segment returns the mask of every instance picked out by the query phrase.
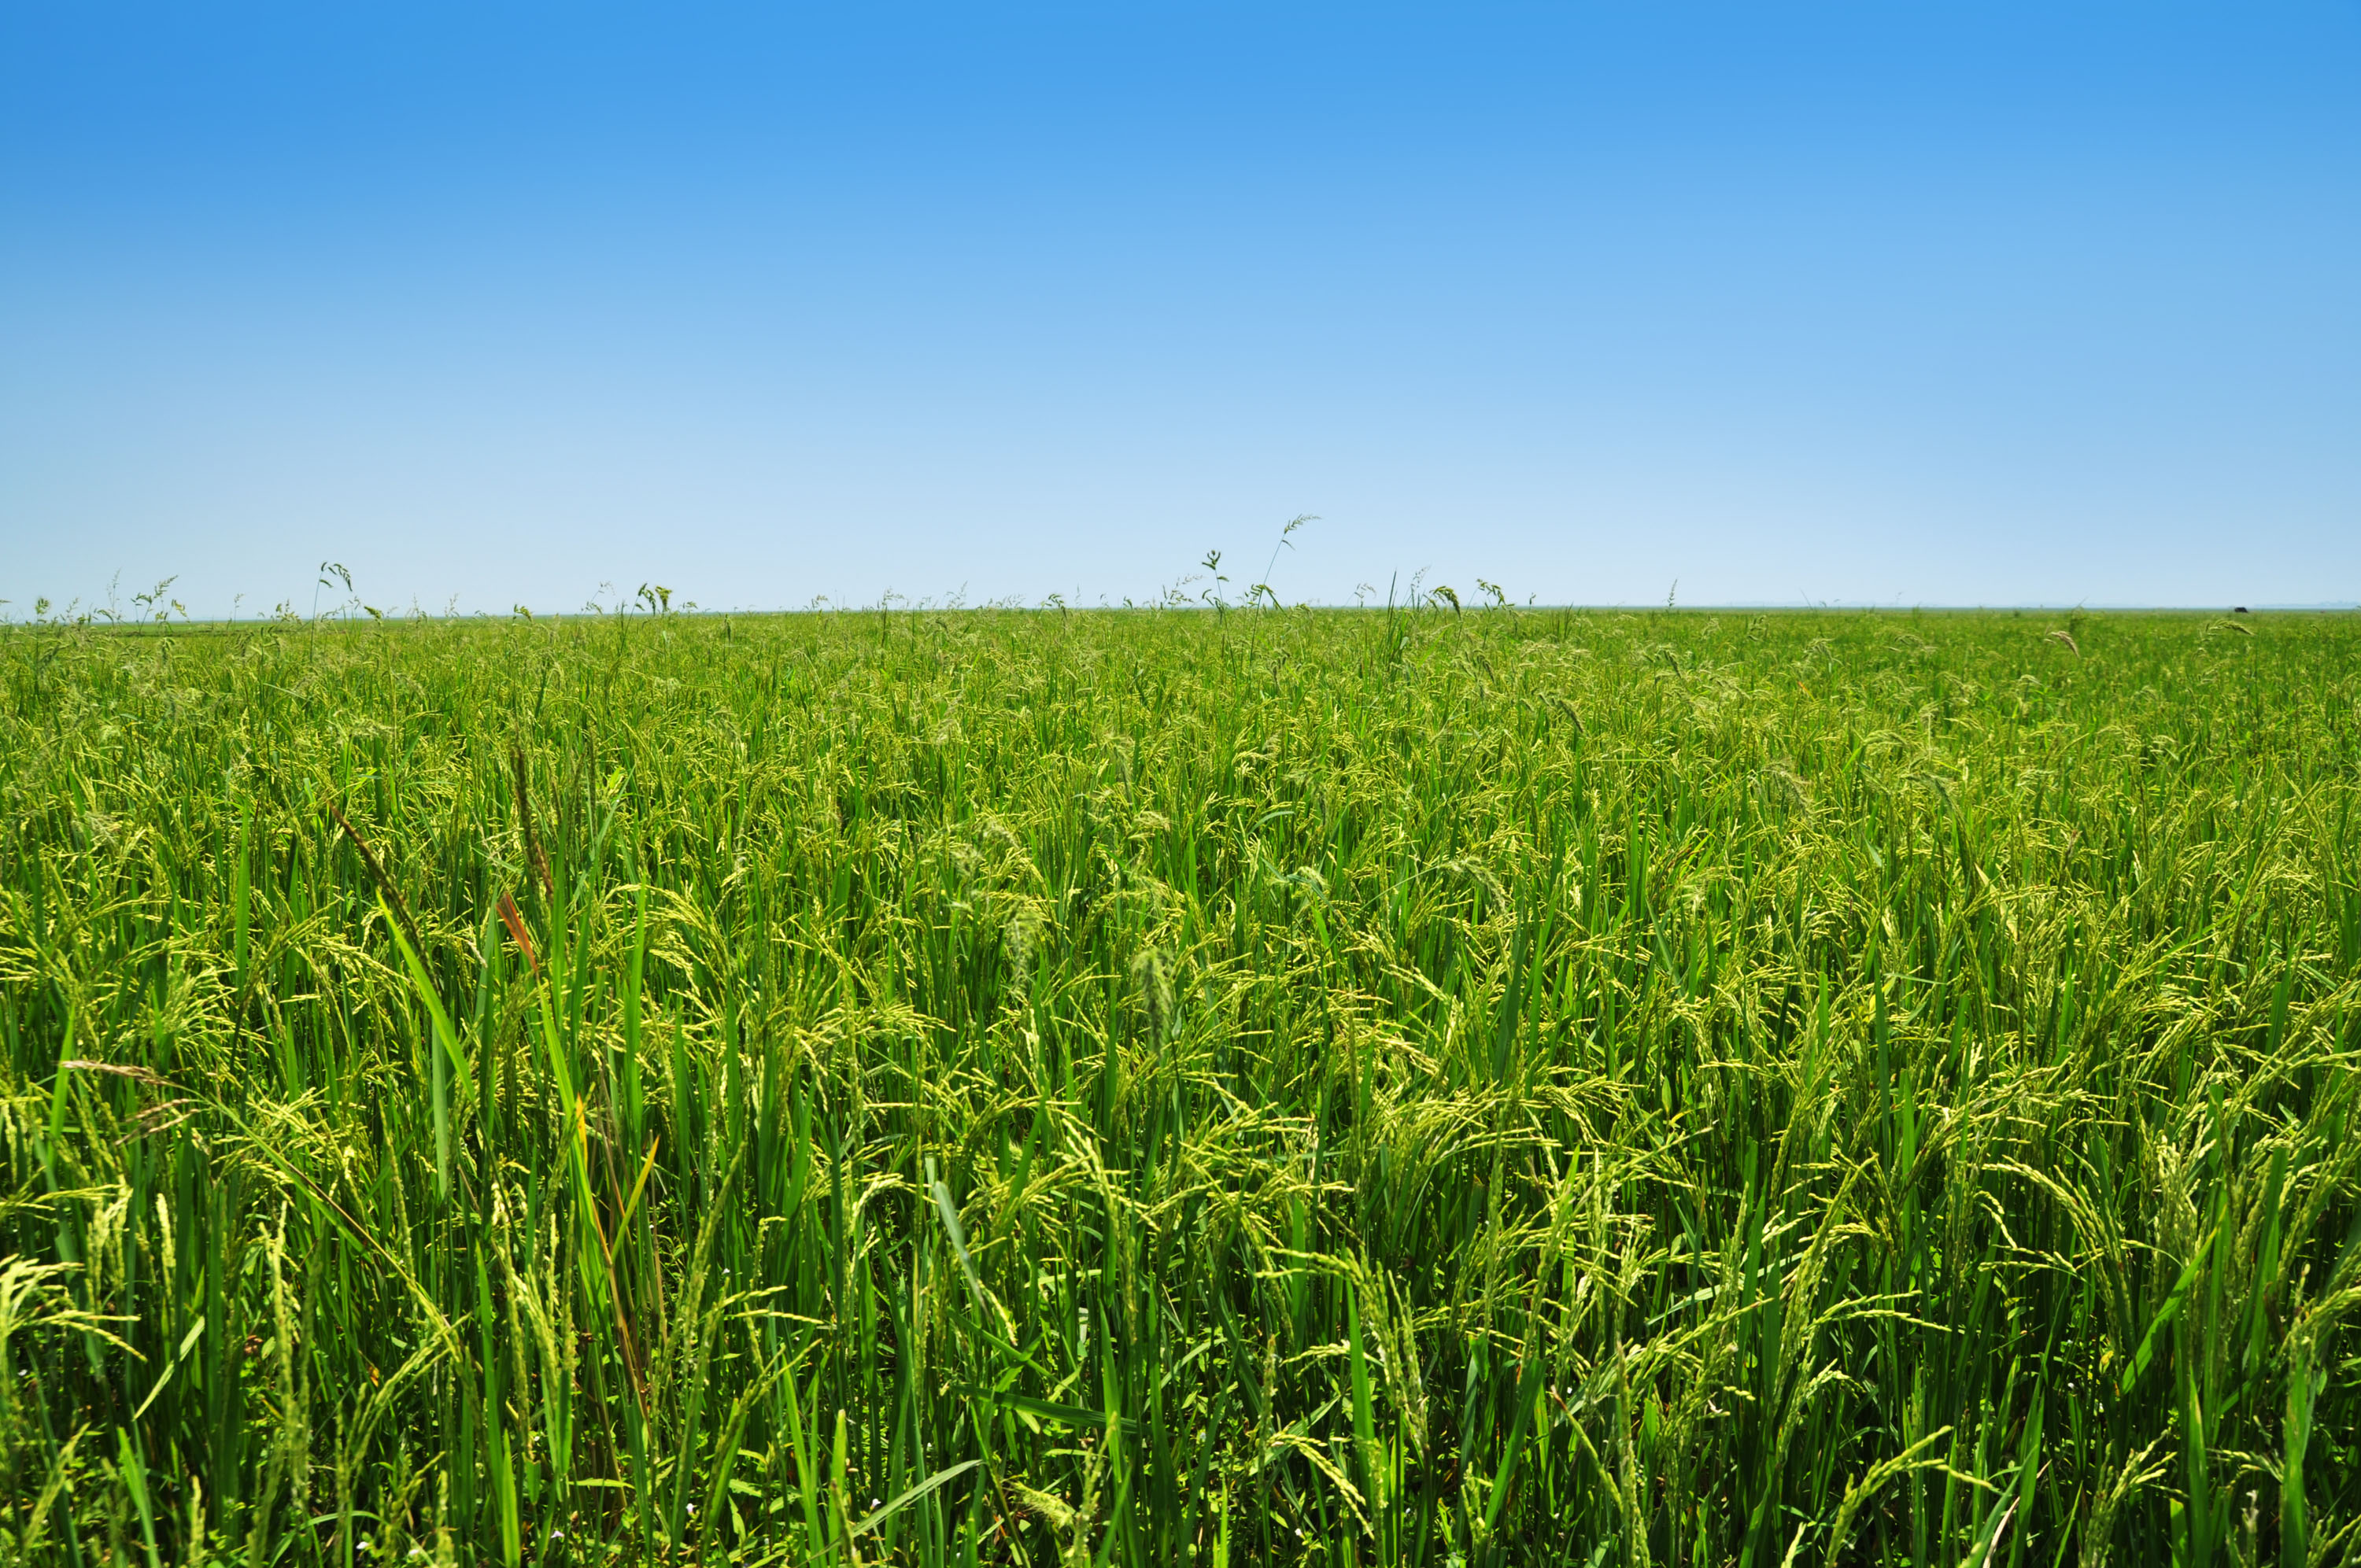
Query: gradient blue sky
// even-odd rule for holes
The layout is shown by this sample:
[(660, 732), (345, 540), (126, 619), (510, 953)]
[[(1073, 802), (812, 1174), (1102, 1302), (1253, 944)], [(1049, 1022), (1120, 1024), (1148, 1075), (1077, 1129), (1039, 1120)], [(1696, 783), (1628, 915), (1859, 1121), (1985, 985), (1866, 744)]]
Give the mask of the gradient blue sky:
[(1317, 512), (1273, 576), (1286, 598), (1341, 601), (1393, 573), (1567, 602), (1730, 602), (2213, 604), (2361, 598), (2361, 4), (865, 7), (11, 4), (0, 8), (0, 598), (104, 599), (166, 576), (195, 614), (312, 605), (316, 562), (344, 561), (372, 604), (574, 610), (605, 584), (664, 583), (710, 609), (928, 597), (1148, 598), (1215, 546), (1240, 582), (1257, 576), (1287, 517)]

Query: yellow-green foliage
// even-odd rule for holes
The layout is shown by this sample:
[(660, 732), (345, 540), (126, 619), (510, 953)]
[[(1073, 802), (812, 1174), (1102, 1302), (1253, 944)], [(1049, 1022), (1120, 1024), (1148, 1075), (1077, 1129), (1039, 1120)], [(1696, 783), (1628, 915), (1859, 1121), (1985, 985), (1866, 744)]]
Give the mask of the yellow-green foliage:
[(972, 1563), (2180, 1563), (2343, 1561), (2361, 1541), (2361, 1368), (2345, 1321), (2361, 1298), (2361, 629), (2351, 619), (1228, 610), (189, 627), (162, 635), (46, 625), (0, 633), (0, 1548), (71, 1563), (709, 1561)]

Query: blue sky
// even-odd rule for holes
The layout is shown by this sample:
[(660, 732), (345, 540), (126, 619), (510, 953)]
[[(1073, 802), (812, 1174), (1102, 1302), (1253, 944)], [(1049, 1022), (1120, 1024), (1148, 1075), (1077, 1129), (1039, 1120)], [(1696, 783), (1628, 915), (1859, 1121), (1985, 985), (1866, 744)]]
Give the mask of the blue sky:
[(1561, 603), (1741, 602), (2207, 604), (2361, 599), (2361, 4), (704, 7), (16, 4), (0, 9), (0, 598), (103, 600), (163, 578), (196, 615), (311, 608), (317, 562), (340, 560), (380, 608), (563, 610), (650, 580), (711, 609), (910, 598), (1149, 598), (1216, 547), (1238, 585), (1257, 576), (1286, 519), (1314, 512), (1272, 576), (1285, 598), (1339, 602), (1397, 574)]

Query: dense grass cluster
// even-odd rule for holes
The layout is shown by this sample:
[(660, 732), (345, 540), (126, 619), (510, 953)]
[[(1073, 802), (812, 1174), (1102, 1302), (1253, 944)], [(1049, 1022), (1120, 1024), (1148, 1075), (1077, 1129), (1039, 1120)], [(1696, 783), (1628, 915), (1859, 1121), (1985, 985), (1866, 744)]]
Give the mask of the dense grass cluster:
[(832, 615), (0, 632), (0, 1555), (72, 1564), (649, 1562), (1740, 1564), (2339, 1562), (2361, 1549), (2361, 626), (2348, 620), (1499, 611)]

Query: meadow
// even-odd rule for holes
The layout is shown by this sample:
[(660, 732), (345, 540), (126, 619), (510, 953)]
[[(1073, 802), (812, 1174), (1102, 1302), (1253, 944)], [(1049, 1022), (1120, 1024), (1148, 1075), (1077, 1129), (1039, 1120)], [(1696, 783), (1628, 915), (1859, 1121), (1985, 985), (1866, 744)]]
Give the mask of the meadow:
[(1473, 609), (1430, 599), (1414, 610), (920, 611), (0, 629), (0, 1558), (80, 1565), (720, 1563), (1217, 1564), (2314, 1564), (2361, 1557), (2361, 618)]

